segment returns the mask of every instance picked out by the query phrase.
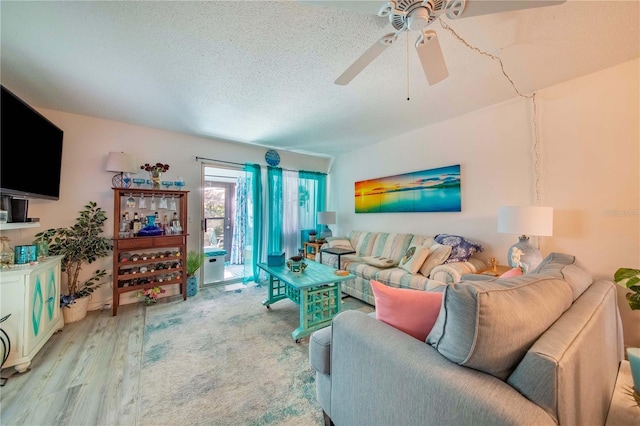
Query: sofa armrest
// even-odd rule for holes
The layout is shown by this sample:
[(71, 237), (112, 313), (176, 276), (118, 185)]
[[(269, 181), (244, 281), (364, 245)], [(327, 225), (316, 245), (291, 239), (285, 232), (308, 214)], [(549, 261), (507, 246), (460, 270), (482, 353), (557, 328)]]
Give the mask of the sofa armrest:
[(315, 332), (311, 335), (309, 343), (309, 358), (311, 366), (318, 372), (324, 374), (330, 374), (330, 359), (332, 326), (328, 326)]
[(336, 424), (365, 424), (369, 425), (412, 424), (427, 422), (431, 424), (533, 424), (542, 425), (555, 423), (545, 411), (528, 400), (506, 383), (488, 374), (454, 364), (439, 354), (433, 347), (363, 313), (356, 311), (344, 311), (333, 320), (331, 350), (331, 373), (330, 416)]
[(483, 260), (471, 258), (466, 262), (455, 262), (439, 265), (433, 268), (429, 276), (430, 279), (450, 284), (459, 282), (462, 280), (462, 276), (466, 274), (473, 274), (483, 270), (487, 267)]

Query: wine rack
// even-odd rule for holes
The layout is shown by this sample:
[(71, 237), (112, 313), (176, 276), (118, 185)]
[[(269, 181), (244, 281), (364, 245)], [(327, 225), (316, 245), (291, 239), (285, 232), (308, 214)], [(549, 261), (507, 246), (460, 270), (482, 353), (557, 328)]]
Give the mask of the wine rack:
[[(186, 240), (188, 235), (187, 230), (187, 203), (188, 191), (180, 191), (149, 189), (125, 188), (114, 188), (114, 238), (113, 271), (114, 280), (113, 291), (113, 315), (116, 316), (121, 294), (129, 292), (138, 291), (158, 286), (178, 285), (184, 301), (186, 298)], [(179, 234), (148, 236), (136, 236), (132, 233), (122, 233), (120, 222), (127, 208), (127, 200), (133, 197), (136, 201), (141, 197), (162, 196), (176, 198), (176, 214), (181, 225)], [(143, 213), (155, 214), (153, 211), (143, 209)]]

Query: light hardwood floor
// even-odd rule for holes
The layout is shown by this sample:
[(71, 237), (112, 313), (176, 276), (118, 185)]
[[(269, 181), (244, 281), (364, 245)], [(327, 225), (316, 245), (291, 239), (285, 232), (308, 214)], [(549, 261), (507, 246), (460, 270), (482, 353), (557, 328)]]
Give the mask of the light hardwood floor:
[(89, 312), (85, 320), (65, 325), (62, 331), (54, 334), (33, 360), (29, 371), (22, 374), (13, 374), (13, 368), (2, 370), (2, 377), (11, 376), (4, 387), (0, 388), (0, 424), (5, 425), (137, 425), (139, 411), (138, 400), (143, 344), (145, 313), (144, 306), (138, 303), (119, 307), (118, 317), (111, 317), (111, 309)]

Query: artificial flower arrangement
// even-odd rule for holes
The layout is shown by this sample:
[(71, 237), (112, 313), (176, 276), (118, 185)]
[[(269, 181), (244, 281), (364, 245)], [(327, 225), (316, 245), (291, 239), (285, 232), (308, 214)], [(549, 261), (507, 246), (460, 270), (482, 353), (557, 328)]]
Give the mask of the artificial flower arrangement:
[(163, 173), (168, 171), (170, 167), (168, 164), (164, 164), (159, 162), (151, 166), (148, 162), (143, 165), (139, 167), (147, 172), (156, 173)]
[(167, 292), (162, 288), (158, 286), (146, 289), (137, 293), (137, 297), (145, 296), (145, 300), (144, 300), (146, 304), (153, 304), (157, 302), (159, 295)]

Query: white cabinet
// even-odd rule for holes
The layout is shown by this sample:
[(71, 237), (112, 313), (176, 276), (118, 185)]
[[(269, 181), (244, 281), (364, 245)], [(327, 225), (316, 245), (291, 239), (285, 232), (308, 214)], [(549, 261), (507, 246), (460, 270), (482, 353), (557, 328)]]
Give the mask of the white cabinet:
[(35, 265), (0, 271), (0, 318), (11, 314), (0, 326), (8, 334), (11, 345), (11, 350), (8, 358), (3, 368), (14, 366), (19, 373), (26, 371), (34, 357), (51, 336), (55, 332), (63, 328), (64, 322), (60, 308), (60, 284), (61, 262), (62, 256), (53, 256)]

